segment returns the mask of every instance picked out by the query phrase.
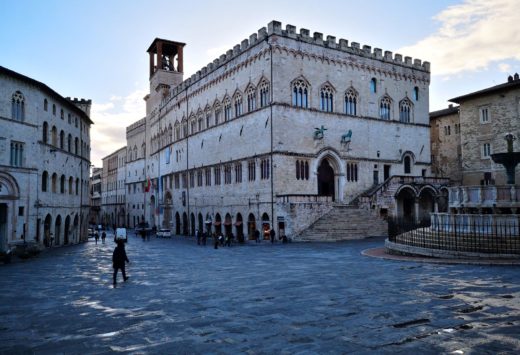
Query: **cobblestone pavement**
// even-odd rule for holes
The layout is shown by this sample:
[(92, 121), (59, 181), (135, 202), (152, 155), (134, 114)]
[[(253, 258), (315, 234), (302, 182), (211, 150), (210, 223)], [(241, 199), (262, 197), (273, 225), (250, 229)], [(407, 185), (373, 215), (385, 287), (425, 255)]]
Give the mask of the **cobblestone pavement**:
[(444, 265), (387, 260), (361, 256), (362, 250), (383, 245), (382, 239), (326, 244), (251, 244), (215, 250), (210, 246), (200, 247), (185, 237), (144, 242), (131, 235), (126, 250), (131, 262), (127, 268), (130, 280), (114, 289), (111, 284), (111, 254), (115, 244), (108, 237), (106, 245), (90, 243), (52, 250), (32, 260), (0, 266), (0, 353), (58, 353), (99, 354), (117, 352), (141, 354), (226, 353), (272, 354), (313, 353), (325, 354), (346, 353), (423, 353), (488, 354), (520, 352), (520, 274), (518, 266)]

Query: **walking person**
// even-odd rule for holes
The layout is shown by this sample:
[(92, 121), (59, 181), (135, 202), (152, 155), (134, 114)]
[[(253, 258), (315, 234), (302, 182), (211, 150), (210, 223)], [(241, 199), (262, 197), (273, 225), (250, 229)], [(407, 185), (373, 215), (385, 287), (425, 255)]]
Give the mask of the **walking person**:
[(216, 233), (213, 233), (214, 249), (218, 249), (219, 239), (219, 238)]
[[(105, 243), (106, 235), (105, 231), (103, 231), (101, 237), (103, 245)], [(97, 236), (98, 236), (97, 232), (96, 235)]]
[(124, 244), (123, 240), (119, 239), (117, 241), (117, 245), (114, 250), (112, 259), (114, 272), (113, 273), (113, 286), (115, 289), (117, 282), (117, 273), (119, 269), (121, 269), (122, 275), (125, 282), (130, 278), (126, 276), (125, 267), (125, 262), (130, 263), (126, 253)]
[(99, 239), (99, 235), (96, 231), (94, 238), (95, 236), (95, 244), (97, 244)]
[(197, 245), (200, 245), (201, 241), (201, 233), (197, 228), (196, 233)]
[(258, 229), (256, 229), (254, 233), (254, 235), (256, 243), (260, 243), (260, 233)]
[(272, 227), (269, 234), (270, 234), (270, 238), (272, 245), (275, 241), (275, 238), (276, 234), (274, 229)]
[(203, 232), (202, 235), (202, 245), (205, 246), (206, 246), (207, 234), (207, 232)]

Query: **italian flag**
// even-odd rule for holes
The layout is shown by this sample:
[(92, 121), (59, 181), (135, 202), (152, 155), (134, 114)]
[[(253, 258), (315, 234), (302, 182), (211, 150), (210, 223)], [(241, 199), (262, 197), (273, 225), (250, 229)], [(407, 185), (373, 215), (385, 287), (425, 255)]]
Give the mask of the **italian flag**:
[(151, 185), (151, 181), (149, 177), (148, 176), (145, 188), (145, 192), (149, 192)]

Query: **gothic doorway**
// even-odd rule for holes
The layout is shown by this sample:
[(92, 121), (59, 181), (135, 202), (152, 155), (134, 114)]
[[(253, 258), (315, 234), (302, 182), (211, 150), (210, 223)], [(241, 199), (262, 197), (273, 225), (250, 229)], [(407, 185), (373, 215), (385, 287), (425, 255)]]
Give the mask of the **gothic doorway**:
[(180, 216), (178, 212), (176, 212), (175, 217), (175, 233), (176, 235), (180, 235), (181, 231), (181, 225)]
[(191, 221), (190, 226), (191, 227), (189, 233), (189, 234), (193, 236), (195, 232), (195, 217), (194, 213), (191, 213), (190, 216), (190, 223)]
[(235, 224), (237, 240), (238, 242), (242, 243), (244, 242), (243, 225), (243, 219), (241, 214), (237, 212)]
[(335, 199), (335, 181), (334, 183), (335, 176), (334, 169), (330, 165), (328, 159), (323, 159), (318, 169), (318, 196), (330, 196), (334, 202)]
[(198, 230), (202, 233), (204, 231), (203, 226), (204, 225), (203, 221), (203, 217), (201, 213), (199, 213), (198, 216)]
[(250, 213), (248, 217), (248, 238), (249, 240), (253, 240), (254, 238), (254, 233), (256, 229), (256, 222), (254, 214)]
[(171, 226), (172, 203), (172, 197), (170, 193), (171, 192), (166, 192), (165, 196), (164, 197), (164, 213), (163, 224), (163, 228), (169, 229)]
[(69, 242), (70, 223), (70, 216), (67, 216), (65, 220), (64, 238), (64, 245), (67, 245)]
[(183, 213), (182, 230), (183, 230), (182, 234), (186, 236), (188, 235), (188, 231), (189, 227), (188, 222), (188, 217), (186, 213), (186, 212)]
[(48, 214), (45, 219), (44, 222), (44, 232), (43, 230), (44, 236), (44, 244), (47, 248), (48, 247), (51, 245), (51, 232), (52, 218), (50, 214)]
[(224, 229), (225, 227), (225, 236), (230, 236), (232, 233), (232, 219), (230, 214), (228, 212), (225, 216)]
[(415, 222), (416, 217), (415, 214), (415, 199), (416, 195), (414, 190), (409, 187), (405, 187), (400, 190), (396, 196), (397, 207), (398, 211), (398, 218), (404, 221), (404, 222), (411, 223)]
[(58, 215), (55, 222), (54, 239), (54, 245), (61, 245), (60, 236), (61, 238), (61, 223), (62, 225), (61, 217), (62, 216)]

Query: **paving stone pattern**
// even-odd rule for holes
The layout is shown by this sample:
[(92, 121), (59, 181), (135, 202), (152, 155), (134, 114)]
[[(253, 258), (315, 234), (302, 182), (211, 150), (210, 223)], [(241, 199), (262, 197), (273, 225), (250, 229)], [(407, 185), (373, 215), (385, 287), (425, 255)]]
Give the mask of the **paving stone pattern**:
[(254, 244), (215, 249), (211, 246), (198, 247), (193, 240), (182, 237), (144, 242), (132, 235), (126, 249), (131, 263), (127, 268), (130, 280), (112, 288), (111, 271), (111, 256), (114, 245), (110, 238), (105, 245), (90, 243), (52, 250), (32, 260), (0, 266), (0, 354), (23, 353), (48, 354), (64, 353), (101, 354), (114, 352), (144, 354), (244, 353), (248, 354), (339, 353), (450, 353), (456, 351), (477, 354), (520, 353), (520, 275), (518, 266), (443, 265), (378, 259), (362, 256), (360, 251), (383, 245), (382, 239), (330, 243)]

